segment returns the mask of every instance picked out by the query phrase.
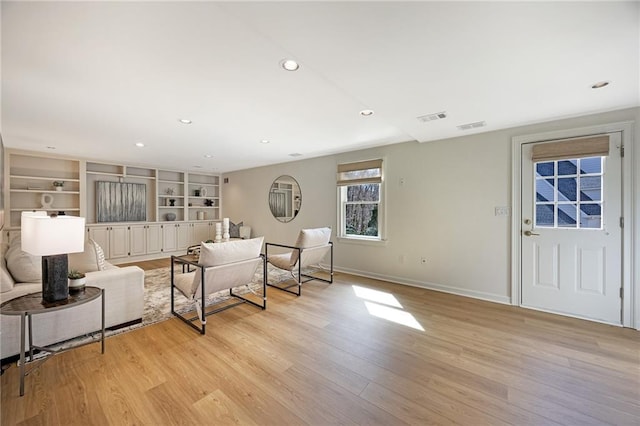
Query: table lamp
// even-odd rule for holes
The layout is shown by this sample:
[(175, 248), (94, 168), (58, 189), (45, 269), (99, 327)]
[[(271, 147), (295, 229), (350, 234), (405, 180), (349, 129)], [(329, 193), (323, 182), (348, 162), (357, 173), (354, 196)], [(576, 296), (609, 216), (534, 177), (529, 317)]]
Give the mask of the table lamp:
[(85, 218), (70, 216), (47, 216), (46, 211), (35, 211), (33, 212), (23, 212), (21, 218), (21, 238), (22, 250), (33, 255), (42, 256), (42, 293), (44, 302), (53, 302), (68, 299), (68, 260), (67, 253), (84, 252), (85, 228)]

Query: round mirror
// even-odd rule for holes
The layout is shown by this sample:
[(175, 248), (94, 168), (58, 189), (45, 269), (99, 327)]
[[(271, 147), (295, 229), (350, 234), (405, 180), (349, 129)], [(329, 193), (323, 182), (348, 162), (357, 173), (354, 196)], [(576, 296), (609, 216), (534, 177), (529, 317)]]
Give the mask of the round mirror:
[(289, 222), (295, 218), (301, 207), (302, 200), (300, 187), (296, 180), (292, 177), (287, 175), (282, 175), (275, 179), (270, 189), (268, 198), (270, 210), (274, 217), (279, 221), (285, 223)]

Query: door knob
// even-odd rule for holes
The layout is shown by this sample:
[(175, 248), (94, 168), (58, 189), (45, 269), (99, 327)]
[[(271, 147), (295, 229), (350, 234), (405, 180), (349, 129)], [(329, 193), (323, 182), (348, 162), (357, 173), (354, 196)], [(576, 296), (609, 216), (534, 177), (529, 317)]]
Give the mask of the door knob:
[(530, 236), (536, 236), (541, 235), (537, 233), (533, 233), (533, 232), (529, 230), (525, 230), (527, 231), (524, 231), (524, 235), (529, 237)]

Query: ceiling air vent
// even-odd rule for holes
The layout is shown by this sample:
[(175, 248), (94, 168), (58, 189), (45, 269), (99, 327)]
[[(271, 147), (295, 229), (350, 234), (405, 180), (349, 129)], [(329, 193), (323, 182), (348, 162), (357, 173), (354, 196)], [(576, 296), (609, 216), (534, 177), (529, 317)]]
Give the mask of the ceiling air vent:
[(430, 114), (425, 115), (417, 117), (418, 120), (422, 122), (427, 122), (446, 118), (447, 116), (446, 112), (442, 111), (444, 112), (441, 112)]
[(456, 127), (460, 130), (468, 130), (482, 127), (486, 126), (486, 122), (484, 121), (479, 121), (477, 122), (476, 122), (460, 125)]

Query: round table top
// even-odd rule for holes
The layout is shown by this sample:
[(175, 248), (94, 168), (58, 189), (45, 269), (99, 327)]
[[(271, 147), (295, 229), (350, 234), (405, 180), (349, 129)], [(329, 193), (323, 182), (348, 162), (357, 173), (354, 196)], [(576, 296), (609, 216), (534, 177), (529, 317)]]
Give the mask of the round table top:
[(95, 299), (101, 295), (102, 289), (97, 287), (89, 286), (85, 286), (84, 290), (70, 293), (68, 298), (63, 300), (52, 302), (45, 302), (42, 298), (42, 292), (27, 294), (5, 302), (0, 305), (0, 314), (9, 315), (35, 314), (64, 309), (73, 305), (78, 305), (86, 303)]

